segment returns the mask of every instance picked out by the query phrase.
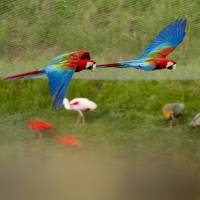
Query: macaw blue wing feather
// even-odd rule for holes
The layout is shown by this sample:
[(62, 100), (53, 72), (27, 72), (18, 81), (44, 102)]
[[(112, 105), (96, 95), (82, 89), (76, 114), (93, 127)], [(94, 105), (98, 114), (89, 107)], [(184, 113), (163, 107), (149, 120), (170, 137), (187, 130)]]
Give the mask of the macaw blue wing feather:
[(155, 68), (152, 64), (151, 62), (147, 62), (146, 60), (139, 59), (141, 60), (134, 60), (126, 61), (122, 61), (118, 63), (102, 64), (97, 65), (97, 68), (106, 68), (110, 67), (115, 68), (132, 68), (148, 71), (153, 70)]
[(129, 61), (121, 61), (120, 63), (124, 65), (126, 68), (133, 68), (146, 71), (150, 71), (154, 69), (155, 68), (151, 62), (143, 60), (133, 60)]
[(146, 48), (144, 51), (144, 52), (138, 59), (142, 58), (146, 58), (148, 57), (152, 58), (159, 57), (165, 57), (175, 49), (182, 41), (185, 35), (186, 22), (188, 22), (185, 20), (176, 20), (176, 21), (172, 23), (166, 27), (161, 31), (158, 34), (153, 40)]
[(57, 70), (53, 70), (55, 69), (49, 70), (48, 68), (47, 72), (47, 76), (49, 80), (50, 92), (51, 97), (55, 96), (55, 95), (58, 91), (59, 89), (62, 85), (62, 75), (64, 72), (65, 71), (61, 69)]
[(66, 73), (63, 78), (64, 80), (62, 87), (61, 87), (56, 95), (56, 97), (53, 103), (53, 107), (56, 111), (57, 110), (61, 108), (63, 103), (63, 99), (65, 98), (67, 92), (67, 88), (68, 89), (71, 78), (74, 72), (73, 71), (69, 71), (71, 72)]
[(52, 66), (50, 66), (46, 68), (46, 73), (49, 80), (50, 89), (50, 93), (51, 97), (55, 97), (53, 104), (53, 109), (57, 111), (57, 110), (61, 109), (63, 100), (66, 95), (69, 84), (72, 77), (75, 71), (72, 69), (68, 69), (68, 70), (61, 68), (56, 68)]

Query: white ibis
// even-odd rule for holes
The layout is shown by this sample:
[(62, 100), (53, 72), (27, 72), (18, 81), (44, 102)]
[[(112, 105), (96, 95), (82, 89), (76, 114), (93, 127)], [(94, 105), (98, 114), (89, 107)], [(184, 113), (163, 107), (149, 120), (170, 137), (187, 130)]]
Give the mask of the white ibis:
[(77, 122), (78, 123), (79, 123), (81, 119), (83, 124), (85, 123), (85, 120), (83, 112), (86, 111), (93, 111), (97, 108), (97, 104), (86, 98), (75, 98), (70, 101), (66, 98), (65, 97), (63, 101), (64, 107), (68, 110), (70, 110), (75, 111), (79, 113), (79, 116)]

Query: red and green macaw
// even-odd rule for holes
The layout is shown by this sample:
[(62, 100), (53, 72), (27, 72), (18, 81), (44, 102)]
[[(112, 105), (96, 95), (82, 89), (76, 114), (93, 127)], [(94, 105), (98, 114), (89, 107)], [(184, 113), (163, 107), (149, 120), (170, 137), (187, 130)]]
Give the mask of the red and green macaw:
[(9, 80), (18, 79), (26, 77), (29, 78), (38, 76), (45, 75), (48, 77), (50, 88), (50, 93), (51, 97), (54, 97), (53, 108), (55, 110), (59, 110), (62, 106), (63, 100), (66, 95), (70, 80), (75, 72), (78, 72), (86, 69), (91, 70), (95, 69), (96, 67), (96, 62), (90, 59), (90, 55), (89, 52), (85, 51), (76, 51), (78, 52), (74, 52), (61, 55), (55, 58), (48, 62), (47, 66), (39, 70), (34, 71), (15, 75), (13, 76), (9, 76), (2, 79), (0, 80)]
[(129, 67), (138, 69), (145, 70), (167, 69), (174, 70), (176, 66), (176, 61), (165, 57), (176, 48), (182, 41), (185, 35), (186, 20), (177, 20), (169, 25), (161, 31), (147, 47), (144, 51), (144, 53), (136, 59), (127, 61), (121, 61), (117, 63), (106, 64), (96, 65), (95, 61), (90, 59), (90, 54), (86, 51), (80, 51), (64, 54), (57, 57), (51, 60), (47, 65), (47, 66), (39, 70), (34, 71), (6, 77), (0, 80), (7, 80), (18, 79), (26, 77), (34, 77), (42, 75), (46, 75), (48, 77), (50, 88), (50, 93), (51, 97), (54, 97), (53, 108), (55, 110), (59, 110), (62, 106), (63, 100), (66, 95), (69, 84), (72, 77), (74, 73), (87, 69), (92, 70), (96, 68), (96, 66), (99, 68), (110, 67), (114, 67), (125, 68)]
[(158, 34), (148, 46), (147, 46), (142, 55), (141, 55), (137, 58), (133, 60), (123, 61), (121, 61), (117, 63), (105, 64), (101, 64), (97, 65), (97, 68), (111, 67), (126, 68), (134, 68), (147, 71), (164, 69), (175, 70), (176, 66), (176, 61), (165, 57), (174, 50), (182, 41), (185, 35), (186, 21), (187, 20), (176, 20), (176, 21), (170, 24), (158, 33)]

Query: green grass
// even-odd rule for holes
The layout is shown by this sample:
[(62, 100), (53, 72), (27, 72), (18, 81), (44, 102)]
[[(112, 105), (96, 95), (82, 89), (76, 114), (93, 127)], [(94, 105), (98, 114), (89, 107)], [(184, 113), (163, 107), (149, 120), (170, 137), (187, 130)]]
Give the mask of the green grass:
[[(112, 152), (121, 155), (138, 155), (157, 157), (171, 157), (180, 152), (190, 156), (195, 159), (199, 160), (200, 150), (200, 141), (199, 128), (191, 129), (188, 125), (190, 121), (196, 113), (200, 111), (200, 95), (199, 91), (200, 85), (200, 81), (102, 81), (80, 80), (73, 80), (70, 87), (68, 96), (70, 99), (76, 97), (87, 97), (97, 103), (99, 108), (94, 112), (88, 112), (86, 115), (87, 124), (85, 126), (76, 124), (77, 113), (66, 111), (64, 108), (58, 112), (51, 111), (51, 101), (49, 96), (47, 80), (43, 79), (36, 79), (30, 80), (10, 81), (0, 82), (0, 139), (1, 147), (0, 156), (16, 155), (29, 152), (43, 152), (60, 151), (62, 148), (57, 145), (52, 137), (56, 134), (71, 134), (77, 137), (82, 143), (84, 152), (96, 151), (105, 152)], [(174, 128), (169, 128), (169, 123), (162, 117), (162, 109), (163, 105), (171, 102), (183, 102), (186, 106), (180, 125)], [(29, 118), (36, 119), (43, 119), (55, 125), (56, 129), (47, 133), (44, 139), (38, 145), (36, 135), (27, 127), (27, 121)]]
[[(160, 191), (165, 192), (166, 200), (171, 194), (182, 197), (184, 190), (191, 197), (200, 193), (194, 189), (199, 187), (198, 183), (200, 160), (200, 128), (193, 129), (188, 126), (189, 122), (200, 109), (200, 81), (171, 81), (167, 80), (159, 81), (143, 81), (131, 80), (123, 81), (73, 80), (70, 86), (68, 98), (87, 97), (97, 103), (98, 107), (96, 111), (86, 113), (86, 125), (76, 125), (77, 114), (64, 110), (57, 112), (52, 111), (47, 79), (30, 79), (15, 81), (0, 81), (0, 154), (1, 168), (0, 172), (3, 182), (1, 189), (4, 199), (32, 199), (78, 199), (114, 199), (113, 195), (133, 198), (138, 192), (138, 188), (131, 185), (137, 185), (139, 180), (139, 195), (155, 196), (151, 199), (156, 199)], [(174, 128), (169, 128), (169, 122), (162, 117), (162, 108), (164, 104), (171, 102), (183, 102), (186, 107), (179, 125)], [(55, 129), (50, 131), (40, 140), (27, 125), (27, 120), (31, 118), (45, 120), (55, 125)], [(55, 143), (54, 136), (58, 134), (66, 135), (74, 135), (81, 143), (81, 148), (68, 148)], [(154, 180), (154, 184), (150, 184), (151, 188), (145, 183)], [(182, 189), (174, 189), (174, 182)], [(20, 188), (25, 188), (22, 193)]]
[[(158, 4), (157, 0), (143, 1), (139, 2), (131, 0), (111, 0), (108, 2), (104, 0), (86, 0), (82, 1), (78, 0), (69, 1), (63, 0), (32, 1), (29, 5), (26, 0), (12, 0), (12, 4), (5, 2), (0, 3), (0, 24), (1, 28), (0, 33), (0, 77), (10, 72), (14, 73), (46, 65), (48, 60), (59, 54), (84, 49), (90, 51), (92, 56), (98, 63), (109, 62), (115, 62), (119, 60), (125, 60), (134, 58), (141, 54), (146, 46), (161, 29), (178, 18), (187, 18), (188, 20), (186, 37), (183, 42), (174, 52), (170, 57), (176, 60), (181, 69), (175, 78), (183, 79), (198, 79), (197, 73), (199, 73), (199, 59), (200, 33), (199, 29), (200, 19), (198, 15), (199, 8), (199, 4), (198, 0), (191, 2), (184, 0), (168, 0), (170, 1), (161, 0)], [(131, 76), (128, 73), (123, 76), (129, 79), (135, 78), (135, 71)], [(137, 73), (136, 78), (143, 78), (147, 75), (142, 75)], [(156, 78), (160, 76), (151, 74), (149, 78)], [(103, 79), (110, 77), (104, 74)], [(165, 75), (160, 77), (165, 78)]]
[[(191, 129), (189, 123), (196, 113), (200, 112), (200, 81), (187, 79), (199, 79), (200, 70), (199, 66), (200, 60), (199, 54), (200, 34), (199, 1), (173, 0), (144, 0), (140, 1), (132, 0), (43, 0), (39, 1), (14, 0), (0, 2), (0, 77), (31, 70), (46, 66), (48, 60), (62, 53), (83, 49), (90, 51), (93, 59), (100, 63), (131, 59), (137, 57), (145, 47), (162, 28), (178, 18), (188, 18), (187, 33), (183, 43), (169, 56), (177, 61), (177, 73), (172, 73), (166, 70), (147, 73), (129, 69), (125, 70), (118, 69), (97, 70), (93, 73), (87, 72), (77, 73), (71, 83), (68, 94), (69, 99), (76, 97), (87, 97), (97, 103), (98, 107), (96, 111), (86, 113), (86, 125), (76, 125), (77, 114), (63, 109), (58, 112), (54, 112), (51, 107), (52, 102), (49, 95), (48, 81), (44, 79), (33, 79), (13, 81), (0, 81), (0, 156), (1, 164), (0, 173), (2, 181), (0, 191), (2, 199), (96, 199), (113, 199), (113, 195), (124, 196), (120, 199), (127, 199), (129, 193), (121, 191), (125, 186), (132, 194), (138, 189), (150, 199), (153, 193), (160, 190), (167, 192), (161, 196), (168, 200), (169, 187), (177, 190), (176, 199), (178, 193), (185, 197), (184, 191), (191, 192), (189, 200), (194, 196), (194, 190), (196, 183), (191, 183), (192, 174), (199, 179), (200, 153), (200, 128)], [(163, 105), (171, 102), (183, 102), (186, 107), (179, 125), (173, 128), (169, 128), (169, 122), (164, 119), (162, 113)], [(34, 132), (26, 125), (29, 118), (46, 120), (57, 127), (45, 134), (42, 140), (38, 139)], [(55, 134), (74, 135), (82, 144), (81, 148), (66, 148), (56, 143), (54, 139)], [(133, 181), (137, 187), (142, 182), (141, 188), (133, 187), (131, 183), (124, 184), (124, 179)], [(137, 198), (137, 190), (133, 196)], [(178, 175), (180, 182), (176, 183)]]

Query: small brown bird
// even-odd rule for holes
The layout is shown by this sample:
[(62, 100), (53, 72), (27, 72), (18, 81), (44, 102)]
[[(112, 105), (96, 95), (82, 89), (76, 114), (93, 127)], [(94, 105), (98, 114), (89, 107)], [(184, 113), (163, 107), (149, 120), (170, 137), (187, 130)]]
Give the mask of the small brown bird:
[(200, 113), (198, 113), (198, 115), (197, 113), (191, 122), (190, 121), (190, 126), (193, 127), (195, 127), (200, 126)]
[(170, 104), (166, 104), (163, 108), (163, 113), (164, 117), (168, 120), (170, 120), (170, 127), (177, 125), (177, 124), (179, 120), (180, 115), (182, 114), (183, 110), (185, 107), (186, 106), (182, 103), (172, 103)]

